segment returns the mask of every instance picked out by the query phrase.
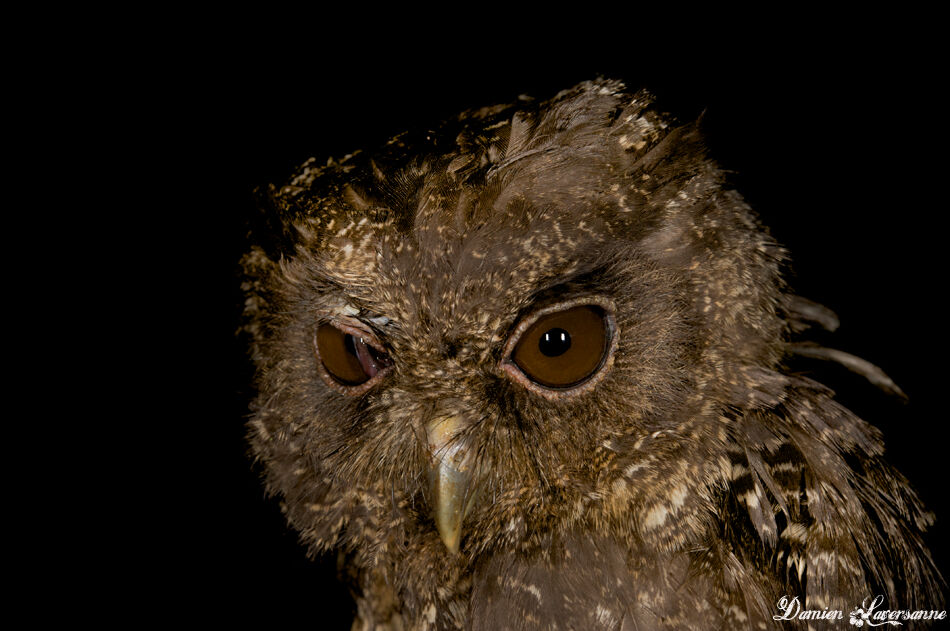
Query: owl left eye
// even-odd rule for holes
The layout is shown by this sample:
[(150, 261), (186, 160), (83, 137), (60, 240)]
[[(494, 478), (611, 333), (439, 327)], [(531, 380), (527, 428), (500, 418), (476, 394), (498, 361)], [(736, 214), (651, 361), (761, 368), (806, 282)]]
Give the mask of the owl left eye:
[(330, 384), (340, 386), (347, 392), (362, 391), (381, 377), (392, 364), (389, 356), (375, 345), (375, 341), (367, 334), (348, 326), (336, 326), (332, 324), (320, 324), (317, 329), (315, 340), (317, 355), (328, 376), (335, 381)]
[[(604, 369), (613, 345), (613, 318), (606, 309), (595, 303), (543, 310), (535, 317), (518, 327), (510, 343), (510, 358), (503, 366), (515, 379), (537, 391), (539, 385), (542, 389), (565, 392), (589, 382)], [(541, 392), (547, 396), (554, 396), (551, 392)]]

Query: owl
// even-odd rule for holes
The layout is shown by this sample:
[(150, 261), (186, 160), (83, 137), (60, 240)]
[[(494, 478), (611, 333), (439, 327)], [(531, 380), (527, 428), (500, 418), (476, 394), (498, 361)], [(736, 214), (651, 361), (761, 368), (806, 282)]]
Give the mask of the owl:
[(921, 537), (933, 520), (903, 476), (884, 460), (881, 433), (836, 402), (830, 389), (787, 368), (792, 355), (806, 355), (841, 362), (886, 389), (900, 391), (878, 368), (856, 357), (799, 340), (810, 330), (836, 326), (832, 312), (791, 292), (783, 279), (786, 255), (708, 155), (698, 123), (680, 123), (659, 109), (650, 93), (596, 79), (542, 100), (528, 99), (466, 112), (431, 129), (405, 132), (373, 150), (322, 163), (309, 159), (283, 186), (264, 189), (254, 243), (244, 258), (245, 322), (258, 391), (248, 429), (252, 451), (289, 522), (313, 555), (335, 553), (358, 606), (354, 629), (421, 630), (476, 629), (755, 629), (806, 626), (809, 617), (775, 621), (780, 601), (814, 612), (848, 612), (868, 597), (881, 594), (892, 607), (934, 609), (940, 602), (943, 582)]

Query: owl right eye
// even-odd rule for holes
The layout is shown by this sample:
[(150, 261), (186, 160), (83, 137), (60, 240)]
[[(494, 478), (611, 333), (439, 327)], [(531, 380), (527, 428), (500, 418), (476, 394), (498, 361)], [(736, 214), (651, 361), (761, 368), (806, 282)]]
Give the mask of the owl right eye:
[(611, 306), (604, 301), (592, 301), (594, 304), (572, 303), (557, 305), (544, 309), (522, 322), (509, 342), (508, 359), (501, 366), (512, 378), (543, 396), (550, 398), (578, 393), (586, 384), (593, 385), (609, 368), (613, 350), (616, 345), (616, 331)]
[(387, 353), (378, 347), (377, 342), (369, 334), (348, 326), (324, 323), (318, 326), (315, 338), (315, 348), (317, 356), (327, 376), (334, 381), (327, 381), (347, 393), (360, 393), (380, 380), (391, 368), (392, 362)]

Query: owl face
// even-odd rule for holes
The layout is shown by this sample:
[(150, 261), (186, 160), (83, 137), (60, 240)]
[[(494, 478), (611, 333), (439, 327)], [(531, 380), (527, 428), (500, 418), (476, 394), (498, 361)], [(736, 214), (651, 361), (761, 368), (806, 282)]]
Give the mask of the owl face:
[[(541, 506), (547, 495), (579, 494), (594, 487), (593, 469), (570, 455), (575, 448), (594, 453), (598, 444), (625, 429), (617, 423), (617, 398), (628, 399), (630, 420), (637, 410), (660, 405), (656, 392), (667, 395), (672, 388), (668, 369), (662, 383), (654, 379), (634, 394), (629, 387), (630, 370), (654, 370), (685, 363), (684, 352), (672, 333), (683, 328), (683, 315), (674, 298), (656, 302), (658, 275), (643, 262), (581, 259), (577, 252), (566, 253), (567, 272), (546, 268), (548, 250), (520, 253), (521, 268), (491, 258), (491, 251), (511, 244), (502, 240), (483, 253), (470, 247), (467, 235), (452, 249), (473, 260), (454, 260), (450, 252), (425, 252), (428, 264), (420, 265), (418, 248), (406, 246), (390, 260), (376, 261), (354, 273), (394, 300), (333, 294), (318, 295), (315, 300), (336, 299), (309, 316), (310, 356), (305, 358), (312, 382), (330, 399), (321, 408), (347, 406), (351, 412), (324, 420), (360, 433), (348, 435), (339, 466), (366, 463), (361, 473), (372, 484), (405, 485), (407, 480), (427, 481), (427, 486), (410, 490), (422, 496), (449, 550), (457, 550), (463, 517), (494, 519), (480, 513), (481, 499), (491, 497), (485, 508), (525, 505), (525, 497)], [(639, 286), (648, 303), (610, 290), (610, 286)], [(384, 244), (388, 231), (368, 239), (365, 233), (355, 237), (360, 243)], [(648, 352), (638, 340), (665, 341), (660, 352)], [(380, 481), (378, 466), (384, 463), (395, 478)], [(541, 217), (535, 232), (544, 235), (553, 224)], [(357, 430), (348, 419), (367, 415)], [(460, 277), (455, 270), (468, 264), (471, 273)], [(411, 279), (395, 270), (420, 270)], [(647, 322), (633, 315), (656, 311)], [(546, 277), (538, 284), (532, 279), (539, 273)]]
[[(270, 463), (271, 483), (287, 495), (362, 496), (377, 498), (374, 538), (390, 526), (420, 547), (474, 556), (500, 546), (538, 546), (597, 506), (604, 525), (629, 531), (632, 520), (655, 525), (655, 501), (616, 479), (643, 470), (643, 489), (680, 481), (669, 492), (688, 495), (682, 485), (718, 465), (715, 446), (725, 440), (716, 423), (701, 422), (715, 405), (728, 405), (747, 365), (772, 362), (781, 325), (775, 313), (779, 252), (749, 216), (721, 197), (715, 168), (694, 147), (691, 127), (675, 128), (651, 109), (649, 96), (583, 89), (538, 106), (477, 112), (435, 135), (397, 138), (371, 159), (357, 156), (330, 167), (308, 167), (272, 198), (293, 221), (294, 252), (270, 268), (268, 335), (259, 335), (261, 355), (283, 359), (262, 372), (270, 401), (256, 420), (258, 432), (288, 436), (290, 446), (259, 440), (258, 449)], [(684, 185), (703, 204), (683, 204)], [(678, 536), (669, 524), (657, 538)]]

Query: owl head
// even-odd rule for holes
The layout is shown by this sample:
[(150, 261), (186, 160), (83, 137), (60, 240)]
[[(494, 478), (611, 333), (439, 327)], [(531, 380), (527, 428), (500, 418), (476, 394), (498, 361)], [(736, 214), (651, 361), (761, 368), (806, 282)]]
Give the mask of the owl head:
[(261, 243), (244, 258), (247, 319), (260, 390), (249, 429), (255, 454), (265, 465), (268, 488), (284, 498), (288, 517), (315, 552), (340, 547), (367, 558), (396, 550), (459, 564), (495, 549), (542, 550), (555, 538), (593, 519), (603, 531), (670, 549), (703, 523), (727, 462), (730, 413), (776, 404), (782, 388), (769, 377), (783, 356), (788, 317), (780, 270), (783, 254), (707, 156), (696, 124), (678, 124), (656, 109), (649, 93), (628, 94), (618, 82), (602, 80), (579, 85), (543, 102), (529, 100), (469, 112), (432, 130), (402, 133), (372, 153), (358, 153), (324, 164), (308, 160), (287, 184), (263, 192), (269, 225), (257, 234)]

